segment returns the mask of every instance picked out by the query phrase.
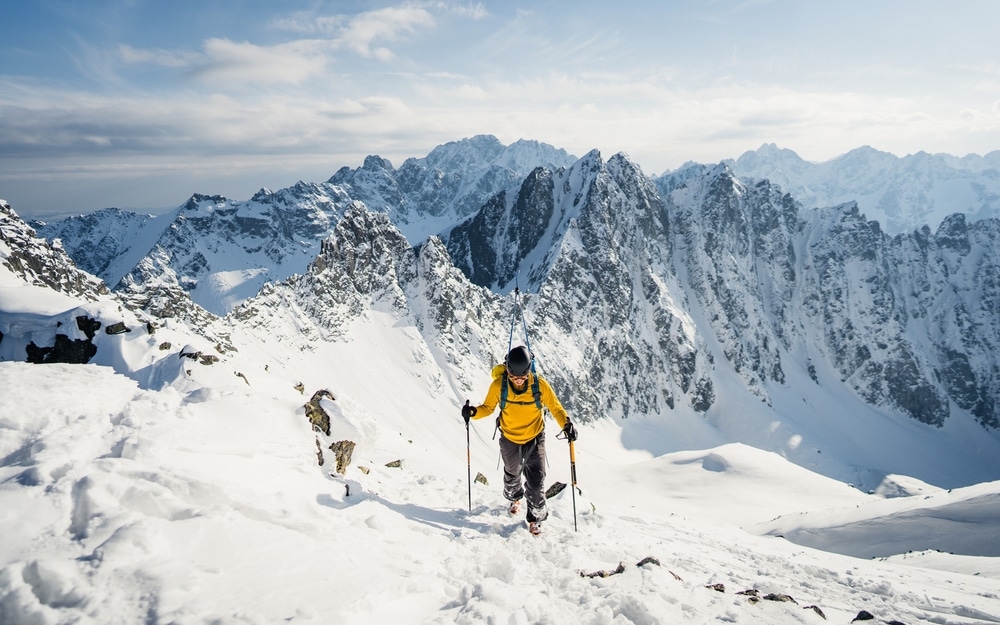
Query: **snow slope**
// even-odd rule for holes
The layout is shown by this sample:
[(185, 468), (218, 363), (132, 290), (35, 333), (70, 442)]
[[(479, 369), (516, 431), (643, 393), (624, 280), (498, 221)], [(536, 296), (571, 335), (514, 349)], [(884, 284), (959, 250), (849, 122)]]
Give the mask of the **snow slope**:
[[(742, 444), (660, 455), (625, 447), (622, 424), (609, 421), (582, 427), (576, 455), (580, 491), (574, 501), (567, 489), (550, 501), (552, 515), (541, 538), (533, 537), (505, 513), (490, 420), (473, 423), (468, 460), (456, 386), (425, 352), (415, 329), (391, 314), (374, 311), (354, 321), (340, 342), (289, 341), (296, 327), (273, 327), (266, 333), (236, 327), (231, 338), (236, 348), (211, 365), (178, 356), (183, 329), (176, 327), (175, 347), (164, 354), (145, 337), (100, 335), (109, 366), (0, 362), (0, 591), (0, 622), (7, 623), (601, 623), (848, 623), (865, 609), (882, 621), (964, 624), (1000, 622), (997, 556), (976, 552), (963, 558), (864, 560), (760, 535), (759, 524), (775, 516), (831, 524), (851, 510), (899, 502), (869, 495)], [(879, 518), (885, 532), (909, 536), (909, 547), (922, 545), (923, 526), (936, 518), (916, 504), (905, 524), (890, 512)], [(313, 432), (302, 406), (320, 388), (337, 398), (320, 401), (331, 418), (330, 436)], [(549, 482), (569, 480), (568, 449), (549, 431)], [(327, 443), (344, 439), (358, 443), (344, 474), (335, 473)], [(35, 295), (24, 289), (5, 291), (0, 319), (16, 308), (28, 316)], [(966, 497), (938, 492), (939, 502), (961, 516)], [(735, 593), (748, 590), (792, 597), (797, 603), (761, 600)], [(131, 377), (152, 359), (160, 364), (141, 386)], [(490, 485), (473, 484), (469, 511), (467, 471), (484, 474)], [(974, 518), (1000, 518), (996, 496)], [(1000, 492), (996, 483), (973, 487), (984, 497)], [(484, 393), (490, 377), (486, 371), (472, 396)], [(317, 463), (317, 441), (323, 441), (325, 465)]]

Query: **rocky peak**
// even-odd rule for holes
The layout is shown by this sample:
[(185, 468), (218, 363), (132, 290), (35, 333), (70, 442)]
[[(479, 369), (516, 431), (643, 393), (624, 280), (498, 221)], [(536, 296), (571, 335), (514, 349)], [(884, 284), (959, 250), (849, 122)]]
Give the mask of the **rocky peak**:
[(265, 202), (274, 195), (274, 192), (270, 189), (266, 187), (263, 187), (259, 190), (252, 196), (251, 201), (260, 202)]
[[(489, 199), (476, 214), (451, 229), (442, 236), (455, 263), (475, 284), (503, 292), (513, 289), (516, 283), (526, 290), (535, 291), (544, 279), (570, 223), (586, 205), (585, 200), (598, 173), (605, 171), (599, 152), (595, 150), (566, 169), (552, 170), (543, 166), (534, 169), (516, 189), (505, 190)], [(526, 278), (519, 283), (519, 276)]]
[(403, 167), (412, 166), (418, 163), (429, 169), (435, 169), (445, 172), (457, 172), (467, 170), (478, 170), (491, 163), (504, 152), (504, 146), (494, 135), (477, 135), (463, 140), (449, 142), (436, 147), (422, 159), (411, 158), (404, 162)]
[(219, 195), (209, 195), (194, 193), (186, 203), (181, 206), (181, 211), (197, 213), (216, 208), (223, 208), (228, 205), (230, 201), (226, 197)]
[(364, 160), (362, 169), (370, 171), (380, 171), (393, 172), (393, 166), (389, 160), (376, 155), (369, 155)]
[(26, 283), (50, 288), (65, 294), (91, 301), (95, 301), (108, 292), (107, 286), (96, 277), (78, 269), (60, 245), (38, 238), (35, 231), (23, 221), (6, 201), (0, 199), (0, 265)]
[(949, 249), (963, 255), (969, 253), (970, 249), (969, 231), (965, 215), (960, 213), (956, 213), (947, 217), (940, 225), (935, 234), (935, 240), (942, 248)]

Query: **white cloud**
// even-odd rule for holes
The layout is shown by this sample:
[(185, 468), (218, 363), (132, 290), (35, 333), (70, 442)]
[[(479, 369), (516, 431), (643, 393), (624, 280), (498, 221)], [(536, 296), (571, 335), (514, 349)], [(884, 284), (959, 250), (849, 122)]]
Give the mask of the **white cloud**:
[[(390, 7), (363, 12), (353, 15), (314, 15), (302, 12), (271, 21), (275, 29), (325, 36), (331, 48), (348, 50), (364, 58), (373, 58), (384, 61), (392, 60), (396, 56), (384, 43), (399, 40), (401, 36), (415, 32), (420, 28), (433, 26), (435, 22), (431, 13), (420, 5), (409, 4), (396, 7)], [(480, 13), (463, 9), (471, 17), (476, 17)]]
[(196, 62), (201, 58), (200, 54), (192, 52), (173, 51), (161, 49), (139, 49), (132, 46), (123, 44), (118, 47), (118, 54), (120, 59), (127, 64), (150, 64), (168, 67), (187, 67)]
[[(273, 28), (314, 36), (275, 45), (260, 45), (245, 41), (233, 41), (227, 38), (212, 38), (204, 41), (202, 52), (176, 51), (160, 49), (142, 49), (127, 45), (118, 46), (118, 56), (125, 64), (150, 64), (173, 68), (187, 68), (192, 76), (217, 85), (252, 84), (261, 85), (274, 83), (298, 85), (323, 74), (328, 66), (335, 61), (337, 51), (347, 51), (363, 58), (389, 62), (397, 57), (389, 45), (420, 29), (435, 26), (434, 16), (426, 9), (416, 4), (372, 10), (351, 16), (315, 16), (299, 13), (273, 20)], [(456, 13), (477, 19), (486, 14), (481, 5), (448, 6), (439, 3), (436, 8), (447, 8)]]
[(270, 83), (300, 84), (306, 80), (323, 73), (327, 63), (325, 51), (316, 41), (304, 40), (273, 46), (260, 46), (245, 42), (234, 42), (227, 39), (209, 39), (204, 44), (205, 58), (192, 68), (192, 74), (203, 80), (261, 84)]
[(414, 6), (386, 8), (359, 14), (349, 19), (337, 37), (339, 43), (363, 57), (375, 57), (386, 61), (393, 56), (387, 48), (373, 47), (374, 42), (382, 40), (392, 41), (398, 38), (401, 34), (413, 32), (420, 26), (431, 26), (435, 23), (432, 15), (424, 9)]
[(486, 19), (490, 15), (488, 11), (482, 3), (470, 3), (464, 5), (458, 4), (446, 4), (442, 3), (448, 10), (458, 15), (471, 18), (475, 20), (479, 20)]

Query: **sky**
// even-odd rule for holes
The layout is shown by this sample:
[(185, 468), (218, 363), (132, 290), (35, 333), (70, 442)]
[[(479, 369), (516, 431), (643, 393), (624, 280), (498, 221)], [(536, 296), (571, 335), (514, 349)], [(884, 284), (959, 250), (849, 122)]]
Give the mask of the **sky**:
[(478, 134), (493, 134), (506, 144), (523, 138), (545, 142), (580, 156), (597, 147), (606, 158), (623, 150), (651, 176), (692, 161), (713, 163), (772, 142), (819, 163), (865, 144), (901, 156), (922, 150), (962, 155), (1000, 150), (1000, 71), (994, 27), (1000, 20), (1000, 4), (992, 0), (803, 2), (792, 0), (450, 2), (248, 1), (39, 0), (0, 7), (0, 196), (27, 218), (84, 213), (110, 206), (153, 212), (175, 208), (196, 192), (247, 200), (256, 190), (326, 180), (342, 166), (358, 167), (366, 155), (379, 154), (398, 166), (407, 158), (424, 156), (438, 145)]

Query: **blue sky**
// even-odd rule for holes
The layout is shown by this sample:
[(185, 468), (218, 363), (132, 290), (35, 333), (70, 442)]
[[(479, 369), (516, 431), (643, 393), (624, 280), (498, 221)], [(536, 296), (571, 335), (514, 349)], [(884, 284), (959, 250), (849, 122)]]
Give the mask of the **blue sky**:
[(1000, 148), (1000, 44), (995, 43), (1000, 2), (899, 0), (819, 2), (790, 0), (449, 2), (254, 1), (34, 0), (0, 8), (0, 194), (24, 217), (66, 215), (112, 206), (155, 212), (182, 204), (194, 191), (245, 199), (261, 187), (282, 188), (299, 180), (324, 181), (342, 166), (358, 167), (367, 154), (380, 154), (399, 166), (406, 157), (423, 156), (439, 144), (478, 134), (493, 134), (506, 144), (521, 138), (543, 141), (578, 155), (597, 147), (606, 158), (623, 150), (650, 175), (675, 168), (689, 160), (712, 163), (771, 142), (820, 162), (865, 144), (901, 156), (918, 151), (983, 154)]

